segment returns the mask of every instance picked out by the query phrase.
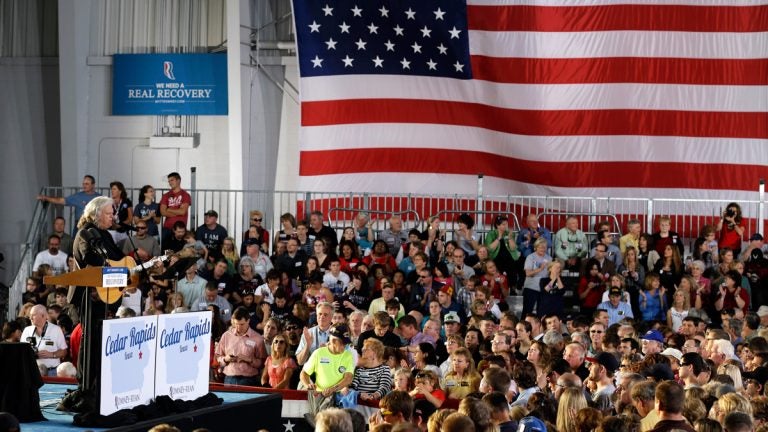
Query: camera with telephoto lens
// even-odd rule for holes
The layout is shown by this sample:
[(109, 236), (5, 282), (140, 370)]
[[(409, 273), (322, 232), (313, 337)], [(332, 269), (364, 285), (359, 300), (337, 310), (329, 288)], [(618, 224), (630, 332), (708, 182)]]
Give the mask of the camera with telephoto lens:
[(734, 217), (735, 215), (735, 210), (730, 208), (726, 210), (726, 216), (730, 217)]
[(27, 336), (26, 340), (31, 346), (33, 351), (36, 353), (38, 352), (37, 344), (37, 340), (36, 337), (32, 336), (28, 337)]

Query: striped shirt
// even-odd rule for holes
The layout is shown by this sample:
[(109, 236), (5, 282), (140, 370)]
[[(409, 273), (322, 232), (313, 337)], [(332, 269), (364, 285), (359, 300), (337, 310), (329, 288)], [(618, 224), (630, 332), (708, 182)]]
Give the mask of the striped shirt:
[(353, 380), (350, 388), (357, 390), (359, 392), (372, 393), (378, 400), (392, 390), (393, 378), (390, 369), (386, 364), (382, 364), (374, 368), (363, 367), (359, 367), (355, 369)]

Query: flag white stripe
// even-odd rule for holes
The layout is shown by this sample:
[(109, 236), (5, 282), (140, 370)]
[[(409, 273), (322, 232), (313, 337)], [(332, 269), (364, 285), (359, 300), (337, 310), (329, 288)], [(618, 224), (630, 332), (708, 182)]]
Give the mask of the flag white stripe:
[(753, 59), (768, 58), (768, 32), (730, 33), (681, 32), (665, 31), (607, 31), (585, 32), (498, 32), (470, 30), (470, 52), (475, 55), (482, 55), (505, 58), (587, 58), (614, 57), (648, 57), (671, 58), (720, 59)]
[(301, 79), (302, 101), (319, 101), (370, 98), (389, 98), (443, 100), (487, 104), (492, 102), (495, 107), (530, 110), (558, 110), (631, 109), (736, 112), (764, 112), (768, 110), (768, 86), (726, 86), (618, 83), (614, 84), (503, 84), (477, 80), (466, 80), (413, 76), (397, 76), (345, 75), (345, 76), (311, 77)]
[[(477, 177), (472, 175), (460, 175), (432, 173), (349, 173), (337, 175), (307, 176), (300, 177), (298, 185), (300, 190), (309, 190), (343, 192), (357, 192), (362, 191), (383, 193), (402, 194), (404, 190), (414, 194), (432, 194), (447, 193), (472, 196), (477, 194)], [(646, 188), (639, 190), (635, 188), (568, 188), (544, 186), (486, 176), (483, 181), (483, 193), (486, 197), (495, 195), (501, 197), (507, 196), (513, 191), (516, 196), (529, 196), (593, 197), (622, 198), (636, 198), (640, 195), (660, 199), (721, 199), (725, 196), (730, 200), (743, 202), (757, 199), (757, 179), (755, 183), (755, 191), (728, 191), (726, 195), (720, 190), (689, 189), (675, 188), (666, 189)], [(703, 202), (706, 207), (712, 207), (717, 204)], [(709, 214), (710, 210), (702, 209), (703, 214)], [(637, 211), (645, 213), (647, 209)]]
[[(476, 151), (532, 161), (564, 162), (620, 161), (711, 163), (757, 164), (768, 165), (768, 141), (754, 139), (667, 137), (645, 136), (524, 136), (465, 126), (422, 124), (355, 124), (303, 127), (300, 133), (303, 151), (320, 151), (349, 149), (382, 148), (400, 149), (404, 158), (408, 156), (408, 148), (430, 148), (436, 151), (447, 150)], [(361, 141), (361, 137), (377, 137), (377, 139)]]

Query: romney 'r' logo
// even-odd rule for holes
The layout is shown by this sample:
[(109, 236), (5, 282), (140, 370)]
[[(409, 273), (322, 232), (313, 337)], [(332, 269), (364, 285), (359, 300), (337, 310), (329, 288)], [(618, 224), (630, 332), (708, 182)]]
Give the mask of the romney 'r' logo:
[(164, 61), (163, 66), (163, 72), (166, 77), (171, 80), (175, 80), (175, 77), (173, 73), (173, 63), (170, 61)]

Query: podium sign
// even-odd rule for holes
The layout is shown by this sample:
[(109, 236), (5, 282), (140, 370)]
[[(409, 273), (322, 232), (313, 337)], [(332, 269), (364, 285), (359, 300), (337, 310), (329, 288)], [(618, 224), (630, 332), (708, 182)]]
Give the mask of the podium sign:
[(173, 399), (192, 400), (205, 395), (209, 392), (209, 371), (210, 367), (212, 312), (208, 311), (162, 315), (158, 316), (157, 366), (156, 373), (155, 396), (168, 395)]
[(167, 395), (173, 399), (192, 400), (205, 395), (209, 392), (209, 370), (211, 342), (212, 311), (196, 312), (109, 320), (103, 321), (100, 414), (105, 415), (151, 402), (156, 396)]
[(154, 398), (154, 374), (156, 353), (157, 325), (157, 316), (147, 316), (103, 321), (102, 347), (100, 415), (108, 415), (117, 411), (148, 403)]

